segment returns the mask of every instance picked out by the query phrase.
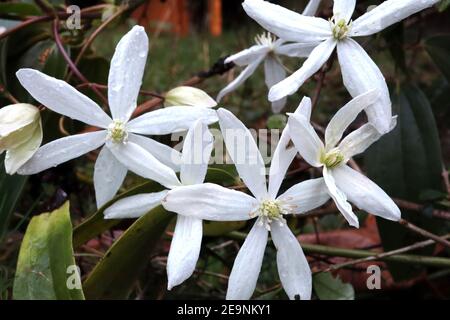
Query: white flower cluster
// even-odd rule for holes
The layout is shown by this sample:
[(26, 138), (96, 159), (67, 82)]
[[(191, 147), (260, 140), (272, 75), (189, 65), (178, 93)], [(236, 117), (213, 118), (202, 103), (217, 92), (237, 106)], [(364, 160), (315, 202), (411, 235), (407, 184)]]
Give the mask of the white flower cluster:
[[(141, 84), (148, 51), (148, 38), (143, 28), (137, 25), (121, 39), (112, 58), (108, 81), (108, 98), (111, 116), (93, 101), (66, 83), (31, 69), (21, 69), (16, 73), (20, 83), (40, 103), (57, 113), (99, 128), (98, 131), (69, 136), (46, 144), (37, 150), (42, 138), (40, 119), (29, 105), (20, 107), (28, 110), (26, 119), (17, 120), (14, 115), (4, 116), (19, 111), (6, 106), (0, 112), (0, 151), (8, 149), (11, 158), (18, 153), (17, 149), (26, 144), (26, 155), (14, 165), (7, 161), (8, 172), (28, 175), (37, 173), (102, 147), (95, 164), (94, 181), (97, 205), (102, 206), (115, 195), (129, 170), (145, 178), (158, 182), (168, 189), (157, 193), (141, 194), (123, 199), (106, 209), (105, 218), (124, 218), (139, 217), (160, 204), (178, 216), (167, 264), (169, 290), (192, 275), (199, 256), (202, 237), (202, 220), (223, 221), (256, 220), (235, 260), (229, 281), (227, 299), (249, 299), (255, 289), (269, 233), (277, 250), (277, 263), (281, 282), (290, 299), (310, 299), (312, 287), (311, 272), (306, 258), (297, 239), (286, 224), (285, 216), (302, 214), (322, 205), (331, 198), (350, 225), (358, 227), (358, 220), (349, 202), (361, 209), (390, 220), (400, 220), (400, 210), (385, 192), (366, 177), (345, 164), (353, 157), (362, 152), (395, 126), (387, 85), (379, 69), (353, 37), (371, 35), (433, 4), (439, 0), (388, 0), (351, 22), (356, 0), (334, 0), (333, 15), (329, 20), (312, 17), (321, 1), (312, 0), (304, 13), (300, 14), (262, 0), (246, 0), (243, 4), (245, 11), (270, 33), (257, 37), (255, 46), (231, 56), (226, 61), (247, 67), (237, 78), (219, 93), (218, 100), (244, 82), (263, 61), (273, 111), (278, 112), (285, 106), (286, 96), (293, 93), (326, 62), (336, 47), (345, 86), (354, 98), (337, 112), (326, 127), (324, 144), (310, 124), (311, 100), (305, 96), (295, 112), (291, 114), (274, 154), (267, 178), (263, 159), (251, 134), (242, 122), (226, 109), (213, 110), (217, 103), (201, 90), (184, 87), (177, 88), (166, 95), (166, 107), (132, 118)], [(210, 156), (213, 149), (213, 138), (206, 126), (218, 121), (227, 149), (242, 180), (252, 195), (213, 184), (204, 182)], [(287, 170), (298, 152), (311, 166), (323, 169), (323, 177), (298, 183), (279, 195), (279, 191)], [(166, 134), (188, 130), (181, 153), (146, 136)], [(300, 70), (287, 77), (278, 55), (307, 58)], [(344, 132), (362, 110), (367, 113), (369, 122), (343, 138)], [(246, 143), (237, 145), (235, 136), (243, 138)], [(15, 132), (17, 139), (10, 140)]]

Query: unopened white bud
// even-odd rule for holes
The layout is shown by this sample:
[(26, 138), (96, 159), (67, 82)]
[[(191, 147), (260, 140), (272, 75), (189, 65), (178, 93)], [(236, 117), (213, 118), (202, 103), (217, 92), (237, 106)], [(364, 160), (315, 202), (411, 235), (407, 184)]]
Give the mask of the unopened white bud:
[(197, 88), (186, 86), (181, 86), (171, 90), (166, 94), (164, 102), (165, 106), (185, 106), (204, 107), (209, 108), (217, 106), (217, 102), (212, 98), (205, 92)]

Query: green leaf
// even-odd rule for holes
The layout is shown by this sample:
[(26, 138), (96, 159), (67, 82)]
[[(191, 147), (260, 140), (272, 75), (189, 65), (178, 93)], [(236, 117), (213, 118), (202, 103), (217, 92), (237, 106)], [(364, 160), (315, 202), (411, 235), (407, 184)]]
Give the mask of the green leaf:
[(443, 74), (450, 83), (450, 62), (449, 58), (450, 54), (450, 37), (449, 33), (444, 35), (439, 35), (428, 38), (425, 42), (425, 47), (427, 51), (437, 67)]
[[(406, 85), (401, 88), (399, 93), (393, 95), (392, 99), (393, 105), (393, 113), (398, 115), (398, 123), (396, 128), (373, 145), (366, 153), (365, 160), (368, 176), (392, 197), (399, 198), (415, 202), (420, 202), (420, 195), (427, 190), (442, 190), (441, 177), (442, 166), (440, 145), (435, 120), (429, 103), (426, 97), (419, 88), (413, 85)], [(383, 246), (386, 251), (405, 246), (419, 240), (417, 236), (398, 224), (381, 218), (376, 218)], [(402, 217), (423, 228), (438, 234), (442, 223), (420, 213), (402, 210)], [(390, 263), (389, 268), (394, 277), (399, 280), (409, 278), (421, 270), (417, 267)], [(420, 254), (429, 254), (433, 248), (428, 248)]]
[(45, 213), (34, 217), (29, 224), (22, 243), (20, 250), (14, 284), (13, 295), (15, 299), (34, 300), (39, 300), (46, 299), (53, 300), (57, 299), (62, 300), (76, 300), (85, 299), (81, 289), (73, 288), (68, 288), (72, 278), (75, 278), (75, 282), (82, 283), (77, 272), (72, 273), (68, 271), (77, 266), (73, 257), (72, 240), (72, 227), (70, 219), (69, 204), (67, 201), (62, 207), (50, 213)]
[(14, 176), (9, 175), (5, 172), (4, 161), (4, 155), (1, 155), (0, 158), (0, 242), (8, 229), (9, 223), (14, 210), (27, 180), (27, 176), (12, 175)]
[(169, 223), (174, 216), (174, 214), (168, 212), (159, 206), (140, 218), (128, 229), (121, 236), (111, 247), (102, 259), (96, 266), (84, 283), (84, 291), (88, 299), (126, 299), (129, 295), (140, 273), (146, 266), (151, 253)]
[(267, 128), (272, 130), (275, 129), (284, 129), (287, 123), (287, 117), (283, 114), (276, 114), (270, 116), (267, 121)]
[(437, 5), (439, 12), (443, 12), (444, 11), (450, 7), (450, 0), (441, 0)]
[(9, 2), (11, 3), (0, 3), (0, 14), (5, 15), (17, 16), (21, 17), (32, 16), (37, 16), (43, 13), (41, 11), (37, 6), (32, 3), (13, 3)]
[(227, 234), (233, 231), (236, 231), (242, 228), (246, 225), (246, 221), (239, 221), (225, 222), (207, 221), (203, 221), (203, 232), (204, 236), (213, 236), (215, 237)]
[[(126, 197), (142, 193), (149, 193), (161, 191), (165, 188), (152, 180), (141, 185), (131, 189), (117, 196), (111, 200), (96, 212), (74, 229), (74, 247), (76, 248), (98, 235), (112, 227), (118, 224), (122, 220), (116, 219), (105, 219), (103, 214), (104, 210), (119, 200)], [(223, 169), (209, 168), (206, 177), (206, 181), (214, 183), (221, 183), (222, 185), (230, 184), (235, 181), (236, 178), (230, 173)]]
[(342, 282), (338, 275), (335, 279), (330, 272), (323, 272), (313, 276), (313, 287), (316, 294), (320, 300), (355, 300), (355, 294), (353, 286), (351, 284)]

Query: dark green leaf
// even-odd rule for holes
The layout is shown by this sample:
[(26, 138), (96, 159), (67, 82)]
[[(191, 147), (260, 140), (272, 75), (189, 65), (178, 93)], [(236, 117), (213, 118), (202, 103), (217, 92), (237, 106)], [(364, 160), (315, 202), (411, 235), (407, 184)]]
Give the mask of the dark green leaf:
[(22, 243), (18, 260), (13, 293), (15, 299), (36, 300), (48, 299), (75, 300), (84, 299), (82, 290), (75, 287), (69, 287), (71, 275), (80, 283), (79, 275), (76, 271), (69, 273), (70, 268), (76, 267), (73, 255), (72, 242), (72, 227), (70, 219), (69, 206), (68, 202), (60, 208), (50, 213), (45, 213), (34, 217), (29, 224)]
[[(441, 177), (442, 164), (439, 139), (434, 117), (427, 99), (418, 87), (411, 85), (401, 87), (399, 94), (394, 94), (392, 98), (394, 114), (398, 114), (398, 123), (396, 128), (373, 145), (366, 153), (365, 160), (368, 176), (391, 196), (420, 203), (420, 194), (428, 189), (442, 190)], [(388, 221), (381, 218), (377, 220), (383, 246), (386, 251), (402, 247), (417, 241), (416, 236), (395, 222)], [(438, 233), (441, 223), (419, 213), (402, 210), (402, 217), (423, 228)], [(394, 264), (389, 264), (390, 271), (397, 279), (405, 279), (420, 271), (414, 266), (410, 266)], [(427, 250), (422, 254), (427, 254)]]
[(429, 38), (425, 41), (425, 47), (427, 51), (439, 69), (450, 83), (450, 58), (449, 60), (450, 52), (450, 34), (440, 35)]
[(151, 253), (153, 249), (158, 242), (165, 229), (174, 215), (166, 211), (160, 206), (140, 218), (115, 242), (102, 259), (96, 266), (84, 283), (84, 291), (88, 299), (126, 299), (129, 295), (132, 288), (141, 271), (147, 264)]
[(9, 2), (11, 3), (0, 3), (0, 14), (4, 15), (19, 16), (19, 17), (34, 16), (40, 15), (42, 13), (40, 9), (35, 5), (32, 3), (13, 3)]
[(316, 294), (320, 300), (354, 300), (355, 296), (354, 288), (351, 284), (342, 282), (342, 280), (338, 277), (334, 278), (330, 272), (323, 272), (313, 276), (313, 287)]

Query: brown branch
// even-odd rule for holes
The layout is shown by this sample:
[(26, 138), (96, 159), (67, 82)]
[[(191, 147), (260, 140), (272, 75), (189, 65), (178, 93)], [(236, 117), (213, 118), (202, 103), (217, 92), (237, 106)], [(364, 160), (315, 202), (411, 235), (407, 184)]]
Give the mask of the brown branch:
[(438, 243), (450, 248), (450, 242), (434, 234), (415, 225), (402, 218), (398, 221), (401, 225), (405, 227), (411, 231), (420, 235), (426, 238), (432, 239)]

